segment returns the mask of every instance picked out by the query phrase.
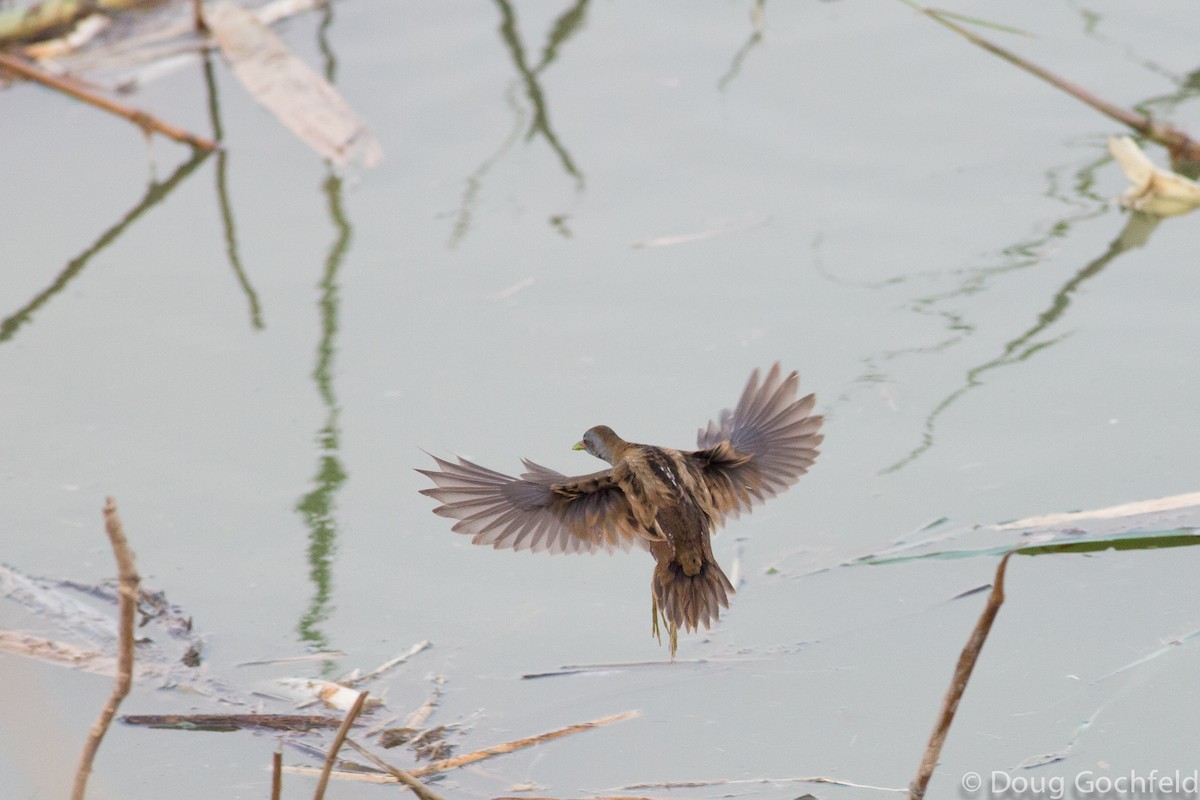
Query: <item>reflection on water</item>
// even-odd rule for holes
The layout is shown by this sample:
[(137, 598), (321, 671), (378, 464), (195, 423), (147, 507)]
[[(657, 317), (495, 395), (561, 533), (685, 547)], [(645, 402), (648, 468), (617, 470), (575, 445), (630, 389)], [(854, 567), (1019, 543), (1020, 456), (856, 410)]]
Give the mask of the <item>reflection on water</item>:
[(514, 123), (512, 130), (497, 150), (482, 163), (466, 180), (466, 185), (448, 244), (450, 249), (454, 249), (465, 237), (470, 228), (475, 203), (486, 174), (512, 146), (516, 142), (524, 128), (528, 113), (517, 101), (516, 96), (518, 85), (514, 81), (504, 95), (505, 103), (513, 111)]
[(718, 82), (718, 89), (723, 92), (732, 81), (739, 74), (744, 60), (750, 51), (762, 41), (765, 28), (765, 16), (764, 12), (766, 0), (756, 0), (751, 10), (751, 16), (753, 31), (750, 37), (735, 54), (727, 71)]
[(553, 215), (549, 218), (549, 222), (552, 228), (564, 238), (569, 239), (574, 237), (567, 223), (568, 215), (557, 214), (559, 215)]
[[(216, 153), (216, 185), (227, 255), (237, 280), (248, 300), (252, 327), (258, 331), (265, 327), (258, 295), (251, 284), (241, 261), (238, 248), (234, 217), (228, 191), (227, 177), (228, 151), (221, 147)], [(209, 52), (205, 51), (203, 55), (203, 73), (208, 96), (208, 105), (212, 129), (213, 140), (219, 143), (223, 142), (223, 127), (220, 115), (216, 82)]]
[[(1175, 86), (1174, 91), (1147, 99), (1132, 106), (1133, 110), (1149, 119), (1166, 120), (1173, 116), (1177, 108), (1200, 95), (1200, 69), (1183, 75), (1167, 67), (1160, 62), (1140, 54), (1130, 42), (1123, 40), (1121, 46), (1128, 60), (1137, 64), (1140, 69), (1159, 76)], [(1113, 40), (1099, 31), (1105, 18), (1092, 9), (1077, 9), (1084, 23), (1083, 30), (1088, 37), (1098, 42), (1111, 44)], [(1179, 171), (1178, 165), (1172, 167)]]
[(1038, 316), (1033, 326), (1006, 344), (998, 356), (967, 371), (964, 383), (944, 398), (926, 417), (921, 443), (906, 456), (883, 471), (885, 473), (897, 471), (916, 459), (933, 445), (936, 422), (941, 415), (971, 389), (982, 385), (982, 376), (990, 370), (1027, 360), (1038, 352), (1062, 341), (1068, 334), (1064, 333), (1046, 340), (1034, 340), (1058, 321), (1070, 305), (1072, 295), (1086, 282), (1097, 275), (1119, 255), (1132, 248), (1142, 246), (1159, 220), (1140, 213), (1134, 213), (1129, 217), (1123, 230), (1110, 244), (1104, 253), (1081, 269), (1053, 295), (1049, 307)]
[(337, 275), (350, 243), (352, 230), (343, 213), (341, 179), (331, 173), (322, 186), (328, 201), (330, 217), (338, 234), (329, 251), (319, 286), (321, 294), (318, 303), (321, 325), (321, 336), (317, 349), (317, 361), (312, 376), (327, 414), (316, 438), (319, 448), (318, 466), (311, 491), (302, 496), (296, 506), (309, 530), (308, 558), (310, 579), (314, 588), (310, 603), (297, 628), (303, 640), (317, 649), (329, 649), (329, 643), (319, 625), (328, 617), (332, 592), (332, 561), (336, 548), (338, 526), (335, 514), (337, 492), (346, 479), (347, 474), (338, 456), (340, 430), (338, 424), (339, 410), (332, 379), (339, 306)]
[[(904, 284), (917, 279), (938, 280), (950, 276), (955, 281), (952, 289), (919, 296), (906, 302), (905, 308), (918, 315), (937, 319), (947, 334), (935, 342), (921, 346), (885, 350), (880, 353), (863, 357), (864, 370), (854, 382), (859, 385), (880, 383), (888, 379), (883, 364), (912, 355), (926, 355), (946, 351), (977, 332), (977, 325), (961, 309), (948, 305), (953, 301), (961, 301), (985, 292), (997, 279), (1016, 274), (1042, 263), (1042, 253), (1050, 243), (1067, 236), (1074, 225), (1105, 213), (1107, 207), (1104, 199), (1092, 192), (1093, 172), (1111, 159), (1104, 157), (1075, 172), (1072, 194), (1063, 193), (1057, 170), (1048, 171), (1046, 195), (1080, 208), (1079, 212), (1058, 219), (1039, 235), (1018, 242), (1003, 249), (1001, 263), (961, 270), (928, 270), (871, 281), (852, 281), (837, 275), (826, 268), (820, 256), (821, 237), (813, 245), (815, 269), (824, 278), (842, 285), (871, 290), (877, 290)], [(838, 402), (848, 401), (851, 391), (838, 397)]]
[[(557, 155), (565, 172), (575, 180), (576, 189), (583, 190), (584, 178), (551, 126), (545, 95), (538, 80), (541, 73), (553, 63), (561, 48), (583, 25), (589, 0), (578, 0), (555, 20), (551, 27), (537, 64), (529, 67), (525, 47), (520, 38), (515, 12), (509, 0), (495, 0), (501, 14), (500, 36), (514, 64), (520, 78), (507, 88), (504, 95), (506, 105), (513, 111), (514, 126), (497, 150), (480, 164), (467, 178), (466, 185), (448, 244), (452, 250), (464, 239), (470, 228), (474, 206), (485, 175), (518, 139), (530, 115), (516, 100), (517, 89), (522, 86), (532, 108), (532, 119), (525, 134), (527, 142), (540, 135)], [(564, 218), (557, 214), (550, 223), (562, 234), (564, 229), (554, 221)]]
[[(1135, 212), (1104, 253), (1083, 267), (1054, 294), (1047, 309), (1039, 314), (1032, 326), (1006, 344), (998, 356), (968, 370), (962, 384), (934, 406), (925, 419), (920, 443), (904, 457), (884, 469), (883, 473), (894, 472), (910, 464), (933, 446), (937, 421), (942, 414), (970, 390), (982, 384), (981, 375), (994, 369), (1022, 362), (1062, 340), (1066, 333), (1044, 341), (1034, 340), (1058, 321), (1069, 307), (1072, 294), (1084, 283), (1097, 275), (1121, 253), (1144, 244), (1160, 220)], [(955, 291), (916, 300), (911, 307), (919, 313), (936, 313), (945, 317), (954, 335), (939, 345), (945, 347), (974, 332), (974, 327), (956, 314), (937, 307), (942, 301), (984, 290), (993, 275), (1027, 267), (1040, 262), (1038, 251), (1050, 240), (1066, 236), (1074, 224), (1103, 212), (1103, 201), (1094, 193), (1095, 171), (1111, 159), (1103, 158), (1078, 171), (1069, 193), (1060, 189), (1054, 172), (1050, 173), (1049, 195), (1092, 210), (1060, 219), (1040, 239), (1011, 246), (1004, 251), (1006, 256), (1015, 256), (1018, 260), (1012, 264), (975, 273)], [(1161, 115), (1200, 93), (1200, 71), (1175, 79), (1177, 90), (1170, 94), (1149, 99), (1135, 106), (1136, 110), (1148, 116), (1156, 109)], [(887, 359), (912, 351), (885, 353)], [(879, 373), (877, 369), (870, 369), (867, 374)]]
[[(319, 450), (317, 470), (313, 480), (313, 488), (297, 502), (296, 509), (303, 517), (309, 532), (307, 557), (313, 593), (308, 606), (297, 626), (301, 639), (316, 650), (329, 650), (329, 641), (320, 626), (330, 614), (332, 593), (332, 565), (337, 543), (336, 494), (348, 475), (338, 455), (340, 446), (339, 409), (333, 385), (333, 366), (339, 318), (338, 274), (352, 239), (352, 229), (342, 207), (342, 180), (331, 169), (321, 188), (327, 199), (329, 215), (337, 235), (328, 252), (319, 286), (320, 294), (318, 302), (321, 335), (317, 348), (317, 359), (312, 375), (327, 416), (316, 437)], [(333, 7), (326, 4), (317, 34), (321, 51), (325, 56), (325, 74), (332, 84), (336, 63), (327, 36), (332, 21)], [(326, 662), (326, 672), (334, 667), (333, 662)]]
[[(1170, 75), (1166, 77), (1177, 85), (1177, 90), (1171, 93), (1150, 98), (1133, 106), (1134, 110), (1151, 119), (1168, 119), (1173, 116), (1177, 108), (1187, 102), (1195, 100), (1200, 94), (1200, 69), (1180, 77)], [(1173, 170), (1193, 179), (1200, 177), (1200, 162), (1193, 162), (1177, 159), (1172, 156), (1171, 166)]]
[[(995, 279), (1024, 271), (1042, 262), (1042, 253), (1051, 242), (1068, 236), (1074, 225), (1104, 213), (1107, 207), (1105, 200), (1093, 191), (1095, 171), (1111, 159), (1103, 157), (1075, 171), (1068, 191), (1064, 191), (1058, 169), (1047, 172), (1047, 195), (1079, 208), (1079, 212), (1059, 218), (1037, 237), (1017, 242), (1001, 251), (1006, 259), (1001, 264), (970, 270), (954, 289), (915, 299), (909, 306), (915, 313), (940, 317), (950, 335), (932, 346), (886, 352), (881, 358), (885, 361), (908, 355), (940, 351), (953, 346), (975, 333), (977, 326), (960, 311), (942, 307), (949, 301), (958, 300), (987, 290)], [(1117, 253), (1107, 254), (1095, 269), (1085, 269), (1057, 292), (1050, 310), (1039, 315), (1034, 325), (1007, 344), (999, 356), (968, 370), (963, 383), (935, 405), (926, 417), (919, 443), (906, 456), (884, 469), (883, 473), (895, 472), (913, 462), (934, 445), (937, 420), (971, 389), (981, 385), (980, 375), (995, 368), (1024, 361), (1039, 351), (1056, 343), (1061, 337), (1044, 342), (1031, 343), (1031, 339), (1054, 323), (1066, 308), (1069, 296), (1079, 284), (1075, 279), (1086, 280), (1104, 267)]]
[(51, 284), (20, 309), (0, 321), (0, 343), (10, 340), (20, 327), (30, 321), (34, 312), (65, 288), (87, 265), (93, 257), (111, 244), (135, 221), (147, 211), (162, 201), (209, 156), (209, 151), (194, 150), (190, 159), (179, 167), (163, 182), (152, 181), (142, 199), (114, 225), (102, 233), (96, 241), (68, 263)]
[[(939, 318), (948, 335), (933, 343), (917, 347), (889, 350), (863, 358), (864, 369), (854, 383), (859, 387), (888, 381), (884, 363), (908, 356), (935, 353), (950, 349), (977, 332), (977, 325), (958, 307), (949, 305), (985, 291), (1000, 277), (1019, 273), (1042, 262), (1044, 247), (1055, 239), (1067, 238), (1075, 224), (1107, 212), (1107, 200), (1094, 191), (1096, 169), (1112, 160), (1105, 156), (1074, 172), (1068, 186), (1062, 187), (1058, 169), (1047, 172), (1048, 188), (1046, 195), (1081, 210), (1056, 220), (1040, 236), (1005, 247), (1001, 264), (963, 271), (949, 291), (921, 296), (907, 302), (905, 307), (917, 314)], [(1097, 275), (1121, 253), (1144, 244), (1160, 220), (1136, 213), (1103, 253), (1083, 267), (1052, 295), (1049, 306), (1035, 318), (1034, 324), (1008, 341), (997, 356), (967, 370), (960, 385), (935, 404), (926, 416), (920, 442), (905, 456), (881, 471), (890, 474), (910, 464), (934, 445), (937, 422), (943, 413), (973, 388), (982, 385), (981, 376), (997, 368), (1021, 363), (1065, 338), (1066, 333), (1044, 340), (1037, 338), (1062, 319), (1070, 305), (1071, 297), (1081, 285)], [(1173, 92), (1144, 100), (1133, 107), (1147, 118), (1167, 118), (1178, 106), (1200, 95), (1200, 70), (1181, 76), (1166, 71), (1153, 62), (1132, 56), (1140, 65), (1169, 79), (1176, 87)], [(849, 281), (828, 271), (820, 259), (820, 237), (813, 244), (815, 270), (829, 281), (864, 289), (878, 290), (917, 279), (939, 279), (948, 274), (941, 270), (912, 273), (870, 282)], [(1102, 38), (1095, 32), (1102, 18), (1090, 12), (1082, 14), (1086, 32), (1094, 38)], [(1200, 173), (1200, 164), (1173, 163), (1173, 168), (1191, 178)], [(849, 400), (853, 388), (837, 398), (838, 403)]]
[(517, 30), (515, 13), (509, 0), (495, 0), (503, 18), (499, 31), (525, 87), (527, 96), (534, 109), (533, 119), (526, 136), (526, 141), (530, 141), (537, 135), (541, 135), (558, 156), (565, 171), (576, 179), (578, 187), (582, 188), (584, 178), (551, 127), (544, 95), (537, 78), (555, 59), (560, 48), (582, 25), (589, 0), (579, 0), (556, 20), (551, 29), (538, 64), (530, 69), (526, 60), (525, 51)]
[[(1075, 225), (1107, 212), (1107, 201), (1094, 192), (1095, 171), (1112, 160), (1105, 156), (1075, 171), (1065, 191), (1057, 170), (1049, 171), (1047, 195), (1081, 210), (1058, 219), (1039, 235), (1004, 248), (1002, 263), (963, 271), (956, 279), (954, 288), (909, 300), (905, 306), (915, 314), (938, 318), (948, 335), (928, 345), (890, 350), (863, 358), (864, 368), (854, 383), (859, 387), (884, 383), (889, 379), (884, 364), (903, 358), (947, 351), (978, 332), (978, 326), (963, 310), (951, 305), (988, 290), (998, 278), (1019, 274), (1042, 262), (1042, 254), (1049, 243), (1067, 237)], [(960, 385), (932, 407), (925, 419), (919, 443), (900, 459), (880, 471), (882, 475), (905, 468), (935, 445), (937, 423), (942, 415), (972, 389), (983, 385), (982, 377), (989, 371), (1027, 361), (1039, 352), (1060, 342), (1067, 333), (1047, 339), (1038, 338), (1062, 319), (1070, 305), (1071, 297), (1081, 285), (1097, 275), (1122, 252), (1143, 245), (1159, 220), (1135, 213), (1104, 253), (1080, 269), (1052, 295), (1047, 308), (1035, 317), (1033, 324), (1008, 341), (998, 355), (967, 370)], [(819, 237), (813, 245), (816, 270), (824, 277), (839, 284), (874, 290), (901, 284), (916, 278), (938, 278), (941, 273), (926, 272), (869, 282), (854, 283), (829, 272), (821, 262)], [(853, 390), (838, 397), (838, 402), (847, 402)]]

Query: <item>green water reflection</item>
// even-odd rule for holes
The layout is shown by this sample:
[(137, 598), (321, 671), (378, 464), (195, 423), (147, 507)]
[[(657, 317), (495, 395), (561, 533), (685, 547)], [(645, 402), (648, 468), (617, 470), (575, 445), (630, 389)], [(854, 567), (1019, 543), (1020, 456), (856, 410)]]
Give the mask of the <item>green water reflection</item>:
[[(239, 253), (234, 215), (228, 189), (228, 152), (223, 148), (217, 151), (215, 177), (227, 258), (238, 282), (248, 301), (252, 328), (258, 330), (265, 328), (260, 301), (243, 266)], [(210, 54), (205, 52), (203, 58), (203, 73), (208, 95), (208, 103), (213, 139), (219, 143), (223, 142), (224, 131), (220, 113), (216, 84)]]
[[(519, 79), (507, 88), (504, 94), (505, 104), (513, 111), (514, 125), (495, 152), (486, 158), (466, 179), (466, 184), (448, 243), (450, 249), (456, 248), (470, 230), (475, 206), (485, 175), (516, 142), (524, 130), (526, 143), (539, 136), (546, 141), (557, 156), (564, 171), (574, 179), (577, 190), (583, 190), (585, 178), (551, 126), (547, 99), (538, 78), (556, 60), (562, 46), (583, 28), (589, 0), (579, 0), (556, 18), (549, 31), (538, 62), (534, 66), (529, 65), (525, 46), (520, 37), (515, 10), (509, 0), (494, 0), (502, 16), (499, 31), (503, 45), (511, 58)], [(568, 239), (569, 233), (564, 226), (565, 215), (551, 216), (551, 226)], [(522, 87), (533, 111), (527, 111), (517, 100), (517, 91)]]
[(164, 182), (152, 181), (141, 199), (119, 220), (104, 232), (82, 252), (68, 262), (66, 266), (47, 287), (17, 311), (0, 321), (0, 343), (10, 340), (22, 326), (30, 322), (35, 312), (57, 295), (84, 270), (93, 257), (115, 242), (128, 228), (148, 211), (160, 203), (203, 163), (210, 154), (206, 151), (194, 150), (191, 157), (177, 168)]
[[(329, 638), (322, 628), (332, 609), (333, 583), (332, 570), (339, 530), (336, 514), (336, 494), (348, 477), (339, 455), (340, 441), (339, 408), (333, 381), (340, 306), (338, 276), (352, 239), (352, 228), (345, 214), (342, 199), (343, 181), (331, 168), (321, 187), (327, 203), (327, 210), (336, 234), (325, 259), (319, 290), (318, 307), (321, 333), (316, 352), (316, 363), (311, 375), (327, 415), (315, 438), (318, 448), (318, 459), (312, 489), (300, 498), (296, 506), (308, 529), (307, 559), (313, 591), (308, 606), (296, 627), (303, 641), (318, 650), (329, 649)], [(325, 75), (331, 82), (337, 68), (328, 36), (333, 20), (333, 7), (326, 6), (317, 32), (319, 47), (325, 58)], [(326, 662), (326, 672), (334, 666), (332, 662)]]

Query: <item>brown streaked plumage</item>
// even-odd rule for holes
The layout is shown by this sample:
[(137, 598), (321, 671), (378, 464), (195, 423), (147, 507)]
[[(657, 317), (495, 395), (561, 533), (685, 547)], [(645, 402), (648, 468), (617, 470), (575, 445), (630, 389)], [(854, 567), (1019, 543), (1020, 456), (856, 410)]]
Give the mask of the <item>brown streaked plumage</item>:
[(692, 631), (715, 623), (734, 589), (711, 552), (711, 534), (730, 516), (736, 516), (793, 485), (815, 461), (822, 438), (819, 430), (824, 418), (813, 415), (814, 394), (797, 400), (798, 373), (782, 376), (777, 362), (762, 381), (754, 371), (734, 411), (726, 410), (698, 434), (698, 450), (686, 451), (627, 442), (606, 426), (592, 427), (576, 447), (608, 462), (611, 468), (580, 477), (569, 477), (524, 459), (526, 472), (516, 479), (460, 458), (456, 463), (435, 457), (439, 470), (419, 470), (437, 485), (420, 492), (442, 502), (433, 512), (458, 520), (451, 530), (473, 536), (472, 543), (519, 550), (579, 553), (628, 549), (635, 543), (648, 550), (656, 561), (651, 590), (656, 633), (660, 614), (671, 632), (672, 656), (677, 628)]

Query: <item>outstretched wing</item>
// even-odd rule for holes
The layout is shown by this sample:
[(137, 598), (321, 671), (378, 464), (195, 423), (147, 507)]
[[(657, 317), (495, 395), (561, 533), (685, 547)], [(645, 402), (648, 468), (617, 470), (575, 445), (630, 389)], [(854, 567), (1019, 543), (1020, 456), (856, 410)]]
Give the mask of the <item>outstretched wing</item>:
[(817, 447), (824, 438), (819, 432), (824, 417), (811, 415), (816, 400), (813, 393), (796, 400), (800, 376), (794, 371), (782, 379), (777, 361), (760, 385), (758, 369), (753, 372), (735, 409), (722, 411), (718, 422), (712, 421), (698, 433), (699, 450), (691, 454), (700, 462), (715, 505), (722, 516), (737, 515), (785, 490), (805, 474), (818, 455)]
[(441, 502), (433, 513), (458, 520), (451, 530), (473, 536), (472, 543), (516, 550), (547, 551), (553, 553), (580, 553), (626, 549), (641, 536), (624, 493), (612, 480), (608, 470), (584, 476), (570, 477), (528, 461), (523, 462), (528, 471), (517, 478), (477, 465), (460, 457), (456, 463), (433, 456), (439, 470), (417, 470), (432, 479), (436, 486), (420, 492)]

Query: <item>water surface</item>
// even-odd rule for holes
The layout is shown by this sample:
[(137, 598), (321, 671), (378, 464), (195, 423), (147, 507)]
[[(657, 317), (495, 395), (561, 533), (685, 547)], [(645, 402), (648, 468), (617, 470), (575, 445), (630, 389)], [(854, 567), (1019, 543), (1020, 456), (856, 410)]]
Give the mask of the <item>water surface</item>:
[[(27, 573), (95, 582), (114, 573), (99, 519), (104, 495), (116, 496), (147, 583), (165, 590), (207, 636), (206, 671), (249, 693), (278, 677), (368, 669), (426, 638), (434, 645), (378, 687), (401, 718), (430, 695), (429, 674), (447, 680), (433, 723), (466, 723), (452, 741), (464, 751), (633, 708), (643, 716), (450, 775), (446, 795), (494, 796), (531, 782), (542, 796), (577, 796), (640, 782), (819, 775), (896, 788), (910, 781), (958, 653), (982, 606), (982, 596), (952, 599), (991, 580), (994, 558), (837, 568), (938, 521), (970, 546), (972, 525), (1195, 491), (1196, 221), (1180, 217), (1139, 233), (1112, 199), (1125, 186), (1103, 146), (1115, 125), (897, 4), (763, 3), (758, 27), (750, 3), (401, 4), (355, 0), (283, 25), (285, 42), (335, 83), (384, 144), (381, 167), (340, 172), (319, 161), (248, 98), (220, 61), (190, 64), (141, 88), (130, 100), (188, 128), (211, 134), (210, 86), (227, 149), (203, 161), (162, 140), (148, 150), (128, 124), (24, 85), (3, 92), (5, 263), (0, 279), (4, 560)], [(828, 420), (823, 456), (800, 485), (721, 532), (713, 547), (745, 580), (717, 631), (681, 641), (680, 658), (708, 662), (521, 681), (558, 666), (665, 659), (648, 630), (648, 557), (556, 558), (473, 549), (419, 494), (424, 448), (514, 471), (522, 455), (566, 472), (591, 472), (597, 463), (568, 449), (591, 424), (607, 423), (630, 439), (690, 448), (697, 427), (735, 401), (750, 370), (779, 360), (797, 370)], [(1075, 743), (1053, 773), (1193, 768), (1195, 640), (1135, 668), (1097, 680), (1199, 627), (1192, 549), (1019, 559), (1010, 568), (1009, 597), (962, 706), (933, 787), (945, 797), (966, 770), (999, 771)], [(1198, 131), (1187, 8), (1103, 10), (1076, 3), (1013, 3), (1000, 19), (1038, 37), (985, 34), (1119, 102)], [(93, 796), (265, 797), (274, 738), (117, 728), (100, 751)], [(59, 797), (108, 681), (0, 655), (16, 704), (0, 726), (0, 782), (12, 797)], [(742, 784), (671, 795), (874, 796), (869, 789)], [(140, 686), (125, 704), (129, 712), (212, 711), (205, 698)], [(236, 663), (318, 649), (346, 651), (337, 663), (237, 669)], [(40, 621), (6, 602), (0, 627), (39, 630)], [(337, 797), (368, 797), (389, 789), (343, 784)], [(287, 794), (311, 790), (310, 779), (288, 775)], [(994, 19), (993, 7), (957, 10)]]

